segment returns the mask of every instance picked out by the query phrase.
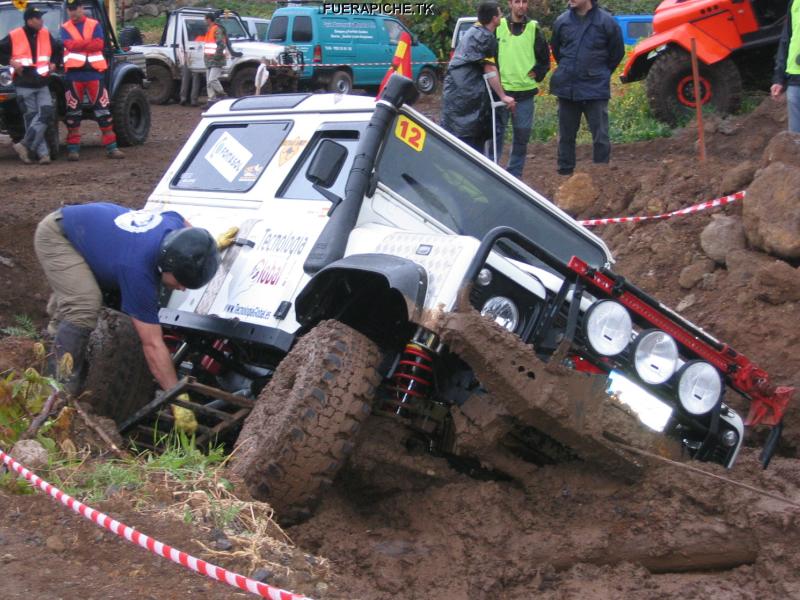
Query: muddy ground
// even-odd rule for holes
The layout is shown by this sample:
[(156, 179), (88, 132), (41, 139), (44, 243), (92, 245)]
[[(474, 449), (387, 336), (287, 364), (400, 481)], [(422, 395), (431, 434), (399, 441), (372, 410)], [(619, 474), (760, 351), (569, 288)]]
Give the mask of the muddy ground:
[[(663, 465), (650, 466), (644, 481), (631, 485), (577, 462), (542, 468), (526, 487), (504, 481), (480, 481), (455, 471), (439, 459), (419, 456), (389, 468), (373, 459), (370, 448), (385, 448), (389, 437), (379, 423), (324, 499), (313, 519), (286, 532), (298, 547), (290, 554), (266, 557), (273, 583), (319, 598), (595, 598), (800, 598), (800, 556), (796, 551), (800, 513), (797, 506)], [(0, 144), (0, 326), (10, 325), (14, 315), (26, 313), (43, 325), (47, 289), (30, 243), (37, 221), (62, 203), (110, 200), (139, 208), (199, 118), (199, 109), (170, 106), (154, 107), (152, 136), (144, 146), (126, 149), (127, 161), (106, 161), (91, 122), (79, 164), (60, 161), (45, 167), (21, 165), (9, 146)], [(245, 597), (120, 541), (43, 497), (12, 495), (2, 490), (0, 500), (0, 598), (122, 598)], [(669, 306), (687, 305), (681, 313), (763, 366), (779, 384), (800, 386), (798, 303), (767, 303), (720, 266), (690, 291), (678, 286), (680, 270), (702, 257), (698, 236), (712, 215), (702, 214), (651, 224), (606, 226), (597, 230), (618, 257), (617, 270)], [(581, 217), (632, 215), (672, 210), (721, 195), (724, 176), (747, 160), (757, 165), (769, 140), (785, 127), (784, 107), (766, 102), (752, 114), (708, 127), (706, 164), (697, 162), (692, 131), (680, 131), (671, 139), (614, 146), (611, 166), (592, 166), (590, 146), (579, 147), (577, 172), (589, 173), (600, 197)], [(122, 489), (98, 507), (177, 547), (249, 573), (253, 566), (231, 553), (212, 557), (197, 543), (210, 544), (209, 532), (166, 515), (135, 511), (132, 494)], [(769, 470), (761, 471), (755, 449), (747, 448), (730, 477), (800, 502), (800, 462), (797, 458), (797, 409), (787, 415), (787, 436)], [(550, 198), (565, 181), (555, 173), (555, 144), (531, 145), (524, 181)], [(436, 98), (426, 100), (421, 110), (436, 115)], [(17, 358), (0, 351), (0, 368)], [(740, 215), (740, 205), (717, 211)]]

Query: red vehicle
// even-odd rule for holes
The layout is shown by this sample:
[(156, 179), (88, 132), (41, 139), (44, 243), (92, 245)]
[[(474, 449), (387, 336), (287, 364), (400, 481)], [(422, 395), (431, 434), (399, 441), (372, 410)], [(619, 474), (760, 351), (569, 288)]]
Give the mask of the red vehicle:
[[(660, 120), (675, 125), (683, 115), (694, 111), (697, 96), (703, 105), (708, 105), (722, 115), (735, 111), (739, 106), (743, 87), (768, 89), (771, 78), (775, 53), (787, 11), (787, 0), (665, 0), (656, 9), (653, 21), (653, 34), (636, 45), (628, 60), (621, 78), (624, 83), (647, 79), (647, 93), (652, 113)], [(700, 92), (694, 89), (690, 55), (692, 38), (695, 39), (699, 70)]]

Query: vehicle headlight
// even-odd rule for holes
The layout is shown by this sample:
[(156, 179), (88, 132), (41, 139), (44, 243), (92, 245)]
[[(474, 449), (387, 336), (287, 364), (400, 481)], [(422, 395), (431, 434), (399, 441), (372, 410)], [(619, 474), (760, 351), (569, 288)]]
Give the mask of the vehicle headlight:
[(678, 348), (672, 337), (660, 330), (649, 330), (642, 333), (635, 339), (633, 352), (634, 360), (634, 367), (639, 377), (646, 383), (655, 385), (664, 383), (674, 374), (677, 367), (678, 355)]
[(614, 301), (604, 300), (594, 303), (587, 311), (584, 324), (586, 337), (593, 351), (604, 356), (615, 356), (624, 350), (630, 342), (632, 331), (632, 320), (627, 310), (620, 304)]
[(0, 87), (8, 86), (12, 84), (13, 78), (11, 71), (7, 69), (2, 69), (0, 72)]
[(502, 327), (511, 332), (515, 331), (519, 323), (519, 312), (514, 302), (508, 298), (501, 296), (496, 296), (489, 299), (483, 306), (481, 310), (481, 315), (489, 317)]
[(680, 370), (678, 376), (678, 399), (685, 410), (694, 415), (702, 415), (711, 411), (720, 399), (722, 392), (722, 380), (718, 371), (709, 363), (702, 361), (692, 361), (685, 364)]

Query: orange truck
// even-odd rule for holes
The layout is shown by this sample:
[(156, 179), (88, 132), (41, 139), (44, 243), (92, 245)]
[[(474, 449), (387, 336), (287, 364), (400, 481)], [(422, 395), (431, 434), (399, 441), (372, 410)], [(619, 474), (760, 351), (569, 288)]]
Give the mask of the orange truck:
[[(767, 89), (771, 78), (775, 53), (787, 12), (787, 0), (665, 0), (656, 9), (653, 20), (653, 34), (639, 42), (629, 56), (621, 78), (624, 83), (646, 79), (647, 94), (652, 113), (660, 120), (675, 126), (686, 113), (694, 113), (696, 99), (721, 114), (733, 113), (739, 106), (743, 88)], [(692, 38), (695, 42), (699, 71), (699, 91), (695, 90), (691, 66), (691, 53)]]

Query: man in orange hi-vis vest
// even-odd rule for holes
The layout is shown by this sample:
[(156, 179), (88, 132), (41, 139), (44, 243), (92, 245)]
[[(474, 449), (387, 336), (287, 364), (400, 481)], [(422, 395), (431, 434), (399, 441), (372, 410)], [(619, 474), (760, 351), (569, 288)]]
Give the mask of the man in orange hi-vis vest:
[(387, 71), (380, 85), (377, 96), (380, 97), (382, 91), (392, 74), (396, 73), (412, 79), (411, 54), (411, 50), (412, 42), (410, 34), (404, 30), (400, 35), (395, 53), (392, 59), (391, 65)]
[(79, 161), (80, 133), (84, 101), (91, 106), (101, 131), (101, 142), (105, 149), (107, 157), (113, 159), (121, 159), (125, 156), (117, 147), (117, 141), (113, 126), (109, 94), (104, 83), (104, 72), (109, 68), (103, 52), (105, 45), (105, 38), (102, 26), (97, 20), (85, 16), (81, 0), (66, 0), (65, 4), (69, 18), (61, 27), (61, 36), (65, 49), (64, 62), (66, 86), (66, 115), (68, 160)]
[(47, 130), (55, 123), (55, 112), (48, 84), (50, 74), (61, 61), (62, 49), (60, 41), (56, 40), (43, 25), (43, 16), (44, 12), (34, 7), (27, 7), (23, 13), (24, 26), (11, 30), (8, 35), (0, 41), (0, 64), (9, 64), (13, 68), (18, 103), (22, 113), (25, 126), (24, 138), (12, 146), (22, 161), (27, 164), (32, 162), (32, 156), (37, 157), (40, 164), (50, 163), (50, 154), (57, 152), (57, 148), (49, 148), (46, 139)]

